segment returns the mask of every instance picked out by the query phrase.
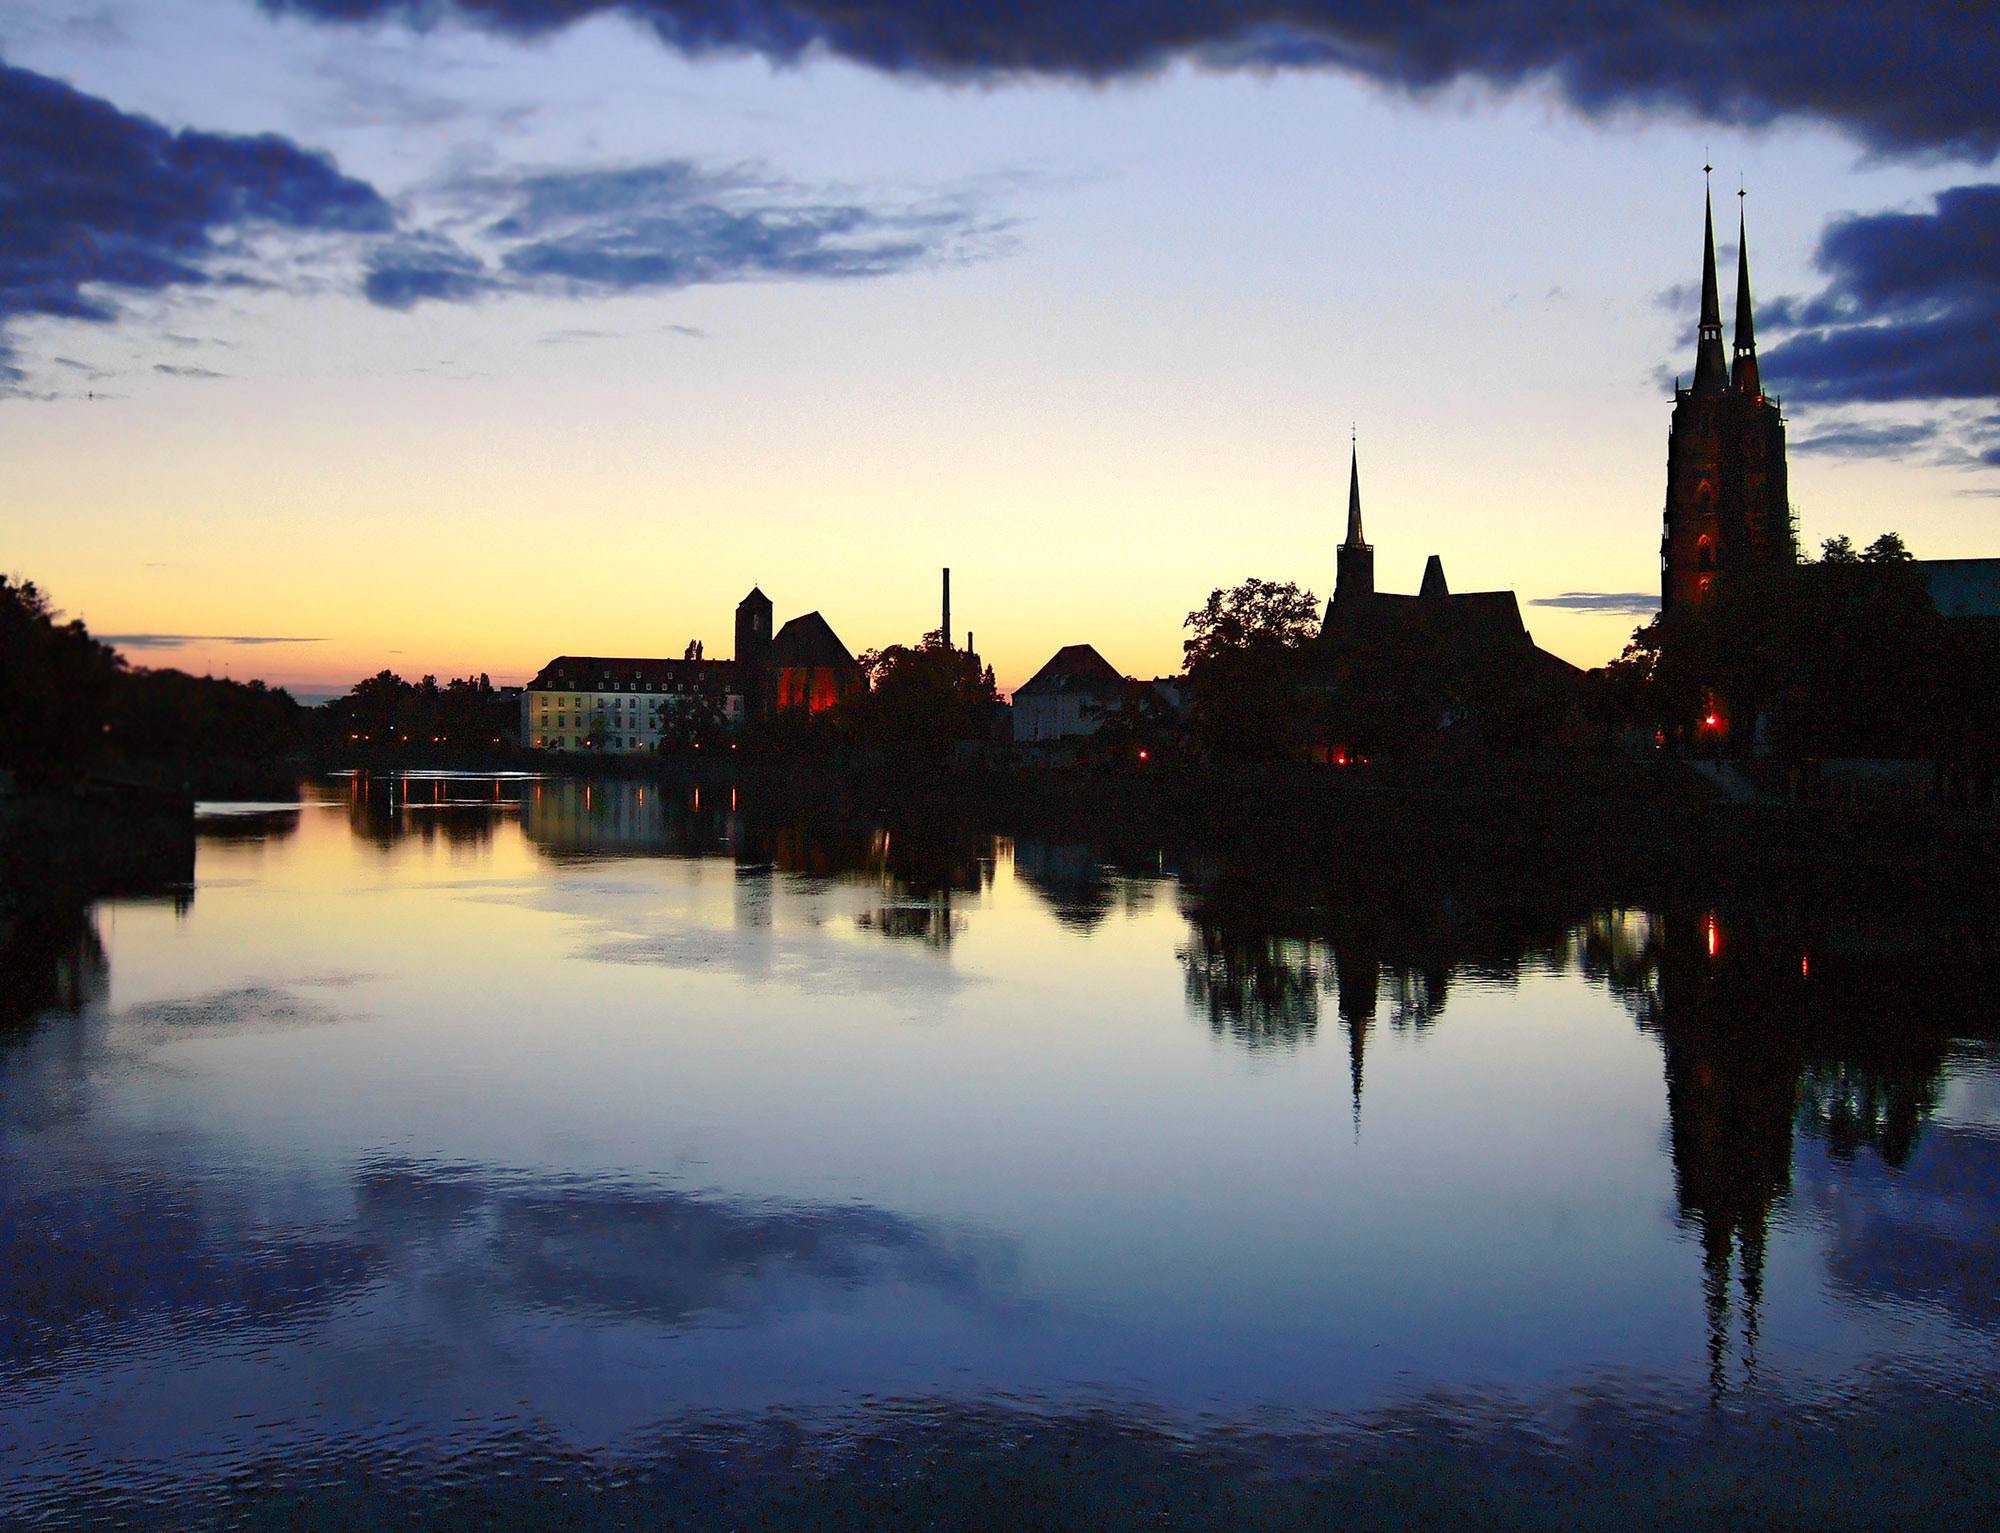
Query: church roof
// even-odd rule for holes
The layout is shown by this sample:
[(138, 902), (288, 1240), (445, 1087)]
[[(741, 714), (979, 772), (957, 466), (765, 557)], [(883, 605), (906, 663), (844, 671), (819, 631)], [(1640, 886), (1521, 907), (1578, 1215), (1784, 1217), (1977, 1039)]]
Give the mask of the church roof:
[(820, 613), (814, 611), (787, 621), (772, 639), (768, 664), (778, 669), (858, 668), (858, 663)]

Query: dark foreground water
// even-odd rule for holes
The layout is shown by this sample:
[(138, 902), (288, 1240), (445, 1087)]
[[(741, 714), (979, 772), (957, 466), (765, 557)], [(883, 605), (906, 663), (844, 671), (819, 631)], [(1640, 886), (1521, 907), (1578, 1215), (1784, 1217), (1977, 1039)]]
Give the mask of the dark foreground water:
[(1303, 923), (1218, 918), (1161, 857), (1115, 872), (1083, 846), (993, 840), (913, 847), (886, 833), (748, 824), (728, 800), (633, 785), (479, 780), (335, 785), (291, 811), (211, 805), (191, 896), (111, 903), (14, 931), (0, 1057), (0, 1518), (10, 1523), (323, 1527), (1995, 1526), (2000, 1425), (2000, 1064), (1980, 953), (1959, 933), (1708, 909), (1322, 910)]

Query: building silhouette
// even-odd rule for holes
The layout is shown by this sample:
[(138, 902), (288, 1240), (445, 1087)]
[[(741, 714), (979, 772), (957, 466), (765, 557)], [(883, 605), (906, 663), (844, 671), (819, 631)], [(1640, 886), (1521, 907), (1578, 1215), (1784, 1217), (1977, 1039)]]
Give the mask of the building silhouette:
[[(1486, 643), (1546, 655), (1534, 647), (1520, 615), (1518, 602), (1512, 590), (1454, 593), (1449, 590), (1439, 555), (1429, 555), (1419, 592), (1415, 595), (1378, 592), (1375, 582), (1374, 548), (1363, 536), (1357, 447), (1351, 460), (1346, 536), (1338, 549), (1335, 589), (1327, 607), (1321, 636), (1330, 643), (1348, 637), (1374, 639), (1418, 632), (1459, 645)], [(1568, 672), (1574, 669), (1552, 656), (1545, 657)]]
[(780, 709), (801, 708), (813, 713), (823, 711), (849, 696), (867, 689), (867, 677), (856, 660), (818, 610), (788, 621), (771, 640), (766, 655), (764, 684), (770, 706)]
[(1384, 593), (1376, 585), (1373, 548), (1363, 533), (1357, 450), (1351, 462), (1346, 535), (1337, 551), (1337, 576), (1314, 653), (1306, 657), (1299, 683), (1299, 699), (1314, 760), (1342, 763), (1378, 750), (1417, 751), (1482, 740), (1489, 745), (1534, 745), (1558, 731), (1572, 707), (1578, 668), (1533, 644), (1513, 590), (1453, 593), (1438, 555), (1430, 556), (1417, 594)]
[(707, 659), (698, 640), (689, 644), (682, 659), (561, 655), (544, 666), (523, 692), (521, 739), (536, 749), (624, 754), (657, 750), (692, 710), (712, 713), (724, 727), (733, 728), (769, 709), (795, 707), (818, 711), (868, 684), (861, 668), (819, 612), (804, 614), (772, 633), (773, 603), (754, 586), (735, 609), (735, 657)]
[(1757, 363), (1747, 250), (1747, 231), (1740, 206), (1734, 360), (1724, 357), (1711, 200), (1705, 196), (1704, 250), (1696, 364), (1691, 386), (1676, 384), (1661, 551), (1662, 613), (1669, 614), (1698, 605), (1719, 582), (1750, 572), (1788, 566), (1797, 562), (1797, 532), (1788, 497), (1785, 433), (1779, 398), (1764, 391)]

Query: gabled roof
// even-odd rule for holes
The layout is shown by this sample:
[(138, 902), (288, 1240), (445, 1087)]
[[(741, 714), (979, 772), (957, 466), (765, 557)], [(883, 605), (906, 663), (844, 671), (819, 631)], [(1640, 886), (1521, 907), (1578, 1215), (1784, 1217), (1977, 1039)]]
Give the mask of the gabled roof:
[(681, 685), (701, 676), (718, 677), (733, 685), (738, 673), (735, 661), (571, 656), (560, 656), (546, 664), (528, 685), (529, 690), (600, 692), (657, 689), (666, 684)]
[(809, 669), (813, 668), (858, 669), (858, 663), (820, 613), (814, 611), (786, 622), (772, 640), (768, 663), (771, 667), (781, 669)]
[(1077, 693), (1100, 696), (1113, 695), (1127, 691), (1130, 683), (1088, 644), (1065, 645), (1028, 681), (1013, 692), (1014, 699), (1061, 693)]
[(1337, 608), (1321, 633), (1327, 641), (1384, 639), (1420, 631), (1454, 642), (1500, 641), (1518, 644), (1529, 640), (1514, 591), (1490, 591), (1484, 592), (1406, 595), (1381, 592), (1345, 608)]

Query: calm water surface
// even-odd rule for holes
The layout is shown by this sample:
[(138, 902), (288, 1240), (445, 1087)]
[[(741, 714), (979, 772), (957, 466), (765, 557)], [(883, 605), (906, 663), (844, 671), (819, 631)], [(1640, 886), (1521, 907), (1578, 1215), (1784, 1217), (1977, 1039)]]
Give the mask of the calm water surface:
[[(1363, 1444), (1414, 1419), (1562, 1444), (1598, 1433), (1711, 1436), (1716, 1424), (1979, 1411), (1990, 1396), (2000, 1315), (2000, 1069), (1978, 1014), (1852, 1046), (1745, 1042), (1770, 980), (1716, 986), (1742, 935), (1711, 913), (1595, 909), (1400, 962), (1395, 942), (1222, 931), (1203, 918), (1166, 860), (1118, 872), (1081, 847), (998, 839), (933, 853), (880, 833), (747, 829), (727, 801), (633, 785), (480, 780), (333, 785), (292, 811), (210, 806), (191, 897), (100, 904), (59, 952), (47, 994), (0, 1047), (0, 1514), (21, 1521), (218, 1505), (359, 1464), (424, 1480), (524, 1442), (584, 1475), (643, 1460), (671, 1440), (785, 1429), (795, 1441), (931, 1431), (938, 1420), (1091, 1421), (1180, 1443)], [(1813, 986), (1811, 945), (1760, 936), (1759, 959)]]

